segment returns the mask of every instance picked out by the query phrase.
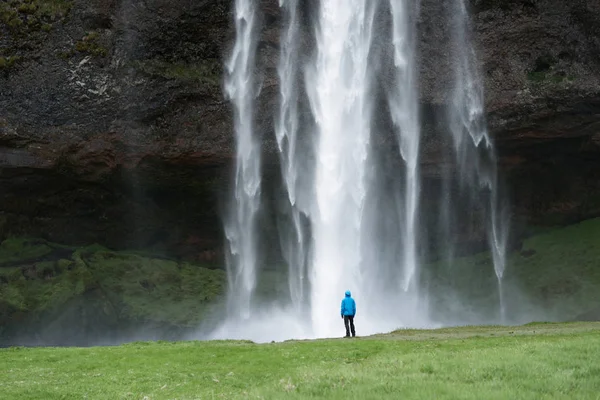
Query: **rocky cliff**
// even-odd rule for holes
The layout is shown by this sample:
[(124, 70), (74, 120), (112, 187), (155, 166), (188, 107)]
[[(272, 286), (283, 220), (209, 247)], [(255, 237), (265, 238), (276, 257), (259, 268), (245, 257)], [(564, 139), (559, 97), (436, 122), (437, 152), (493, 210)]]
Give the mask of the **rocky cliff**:
[[(231, 0), (10, 0), (0, 3), (0, 237), (26, 234), (61, 243), (82, 244), (97, 242), (113, 248), (149, 247), (189, 259), (218, 262), (221, 234), (219, 214), (234, 148), (230, 107), (222, 94), (222, 67), (231, 43)], [(471, 0), (476, 44), (485, 81), (488, 120), (500, 154), (501, 169), (510, 190), (515, 215), (525, 223), (542, 224), (576, 220), (600, 214), (600, 2), (592, 0)], [(433, 181), (442, 163), (435, 133), (444, 128), (444, 110), (452, 80), (449, 34), (448, 0), (422, 0), (419, 37), (422, 113), (426, 130), (423, 163), (424, 174)], [(265, 155), (273, 155), (272, 108), (277, 96), (276, 66), (280, 23), (279, 4), (273, 0), (262, 0), (261, 38), (258, 73), (263, 84), (259, 102), (257, 126), (265, 141)], [(315, 9), (313, 0), (303, 2), (306, 36), (310, 36), (308, 24)], [(276, 174), (277, 168), (267, 168), (267, 174)]]

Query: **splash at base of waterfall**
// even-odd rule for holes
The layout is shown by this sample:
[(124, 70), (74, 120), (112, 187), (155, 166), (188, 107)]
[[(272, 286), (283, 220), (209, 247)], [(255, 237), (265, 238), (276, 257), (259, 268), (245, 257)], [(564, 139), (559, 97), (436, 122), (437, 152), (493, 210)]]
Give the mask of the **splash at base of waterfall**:
[[(274, 305), (262, 307), (254, 311), (251, 318), (228, 318), (215, 329), (205, 334), (194, 335), (193, 339), (210, 340), (250, 340), (257, 343), (278, 342), (289, 340), (299, 340), (343, 337), (345, 333), (343, 320), (339, 314), (339, 303), (335, 304), (337, 312), (331, 315), (331, 329), (326, 335), (320, 334), (313, 329), (310, 314), (298, 314), (293, 306), (285, 307)], [(441, 323), (435, 323), (423, 317), (427, 313), (422, 310), (423, 304), (417, 303), (414, 297), (404, 298), (400, 294), (396, 297), (390, 299), (390, 307), (371, 314), (366, 315), (360, 311), (361, 303), (357, 300), (357, 315), (355, 319), (356, 331), (358, 336), (366, 336), (389, 333), (395, 330), (407, 328), (422, 329), (433, 329), (442, 327)], [(338, 297), (341, 304), (343, 293)]]

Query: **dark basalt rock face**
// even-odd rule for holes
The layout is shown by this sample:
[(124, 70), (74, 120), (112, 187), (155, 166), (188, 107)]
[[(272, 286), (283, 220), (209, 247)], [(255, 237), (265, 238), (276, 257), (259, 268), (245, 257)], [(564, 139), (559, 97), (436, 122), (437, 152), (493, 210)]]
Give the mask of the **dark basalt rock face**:
[[(231, 0), (74, 0), (61, 8), (43, 8), (54, 0), (33, 0), (34, 9), (18, 8), (25, 1), (15, 0), (3, 4), (0, 34), (0, 237), (25, 234), (71, 244), (98, 242), (113, 248), (150, 247), (193, 260), (219, 260), (222, 239), (219, 204), (224, 204), (234, 146), (231, 109), (222, 92), (223, 65), (230, 48), (232, 33)], [(501, 170), (510, 191), (515, 218), (525, 223), (540, 224), (570, 222), (600, 214), (600, 3), (590, 0), (471, 0), (475, 41), (485, 82), (489, 128), (497, 143)], [(439, 156), (441, 143), (436, 133), (444, 128), (445, 106), (449, 101), (452, 73), (448, 10), (449, 0), (422, 0), (419, 24), (420, 86), (425, 131), (423, 169), (426, 179), (435, 181), (444, 165)], [(277, 0), (263, 0), (257, 76), (262, 84), (257, 109), (257, 129), (263, 136), (269, 185), (278, 181), (272, 120), (278, 93), (276, 71), (281, 17)], [(303, 3), (305, 56), (310, 57), (311, 31), (308, 24), (316, 9), (314, 0)], [(380, 145), (394, 148), (384, 133)]]

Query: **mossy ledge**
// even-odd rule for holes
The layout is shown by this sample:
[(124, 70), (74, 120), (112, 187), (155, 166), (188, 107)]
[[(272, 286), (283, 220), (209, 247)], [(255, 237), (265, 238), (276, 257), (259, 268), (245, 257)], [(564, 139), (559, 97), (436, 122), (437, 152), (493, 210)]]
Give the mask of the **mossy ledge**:
[(156, 59), (142, 60), (133, 62), (133, 67), (142, 72), (150, 76), (161, 77), (165, 79), (187, 82), (196, 82), (216, 86), (220, 85), (221, 79), (221, 65), (219, 60), (210, 59), (192, 64), (188, 64), (179, 62), (175, 63), (171, 63)]
[[(508, 311), (521, 316), (524, 323), (532, 317), (552, 321), (583, 320), (600, 320), (600, 217), (568, 226), (543, 230), (525, 240), (520, 250), (507, 255), (503, 284)], [(498, 310), (499, 299), (498, 282), (494, 273), (493, 259), (488, 252), (455, 259), (453, 263), (442, 261), (427, 265), (435, 295), (430, 301), (436, 311), (436, 317), (443, 321), (445, 315), (455, 315), (462, 313), (461, 317), (468, 323), (485, 320), (487, 315)], [(457, 293), (472, 301), (461, 311), (453, 310), (457, 303), (452, 296)]]
[(0, 47), (0, 71), (6, 73), (16, 67), (19, 62), (27, 60), (31, 51), (41, 49), (48, 38), (50, 33), (57, 24), (61, 24), (68, 20), (74, 2), (70, 0), (2, 0), (0, 4), (0, 31), (7, 36)]
[(98, 245), (74, 248), (31, 238), (8, 238), (0, 246), (0, 341), (11, 342), (24, 335), (35, 337), (57, 321), (68, 320), (70, 324), (81, 324), (81, 330), (114, 328), (120, 330), (126, 326), (130, 331), (142, 326), (165, 327), (172, 331), (190, 329), (198, 326), (203, 319), (209, 317), (210, 307), (218, 304), (225, 289), (225, 275), (222, 270), (129, 252), (115, 252)]
[[(161, 339), (178, 339), (203, 324), (212, 326), (220, 319), (226, 287), (226, 275), (222, 269), (168, 259), (149, 253), (111, 250), (99, 245), (80, 247), (65, 246), (34, 238), (11, 237), (0, 244), (0, 344), (80, 344), (116, 343), (132, 338)], [(583, 320), (600, 320), (600, 217), (569, 226), (543, 230), (525, 240), (521, 249), (508, 255), (504, 282), (509, 297), (506, 301), (508, 310), (528, 322), (533, 319), (549, 321)], [(498, 288), (490, 255), (482, 253), (457, 259), (450, 265), (443, 261), (423, 266), (423, 270), (431, 275), (429, 281), (435, 294), (430, 300), (432, 318), (451, 325), (461, 318), (466, 323), (481, 322), (498, 309)], [(263, 270), (256, 296), (264, 300), (285, 297), (285, 268)], [(66, 337), (64, 342), (56, 342), (56, 337)], [(462, 303), (456, 301), (455, 294), (462, 296)]]

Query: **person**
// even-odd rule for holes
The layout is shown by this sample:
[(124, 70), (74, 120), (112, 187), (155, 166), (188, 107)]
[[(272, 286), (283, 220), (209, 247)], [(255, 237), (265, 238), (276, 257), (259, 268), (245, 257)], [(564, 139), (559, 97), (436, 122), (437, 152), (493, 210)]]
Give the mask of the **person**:
[(345, 297), (342, 301), (341, 306), (341, 316), (344, 321), (346, 332), (346, 338), (349, 338), (351, 333), (353, 338), (355, 335), (354, 317), (356, 313), (356, 305), (355, 300), (351, 297), (351, 293), (349, 290), (345, 292)]

